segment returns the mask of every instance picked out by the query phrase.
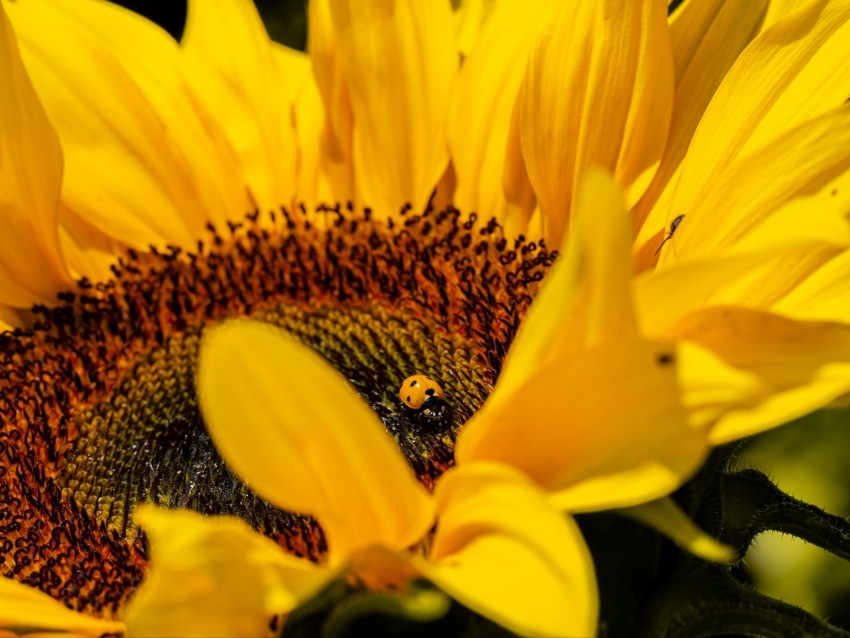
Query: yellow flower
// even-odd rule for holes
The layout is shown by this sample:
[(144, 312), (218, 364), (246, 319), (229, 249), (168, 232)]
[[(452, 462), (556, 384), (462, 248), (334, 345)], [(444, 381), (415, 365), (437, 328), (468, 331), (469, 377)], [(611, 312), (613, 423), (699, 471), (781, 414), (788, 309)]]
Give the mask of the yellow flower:
[[(257, 544), (275, 547), (245, 532), (244, 551), (228, 545), (223, 561), (207, 536), (217, 537), (221, 523), (184, 513), (144, 510), (138, 517), (153, 536), (152, 550), (161, 554), (126, 613), (130, 633), (153, 635), (197, 627), (198, 602), (211, 600), (208, 588), (177, 596), (164, 584), (193, 578), (215, 583), (216, 599), (246, 601), (254, 606), (254, 632), (261, 630), (270, 615), (285, 612), (314, 593), (319, 585), (344, 570), (374, 588), (411, 577), (410, 566), (385, 551), (401, 553), (425, 539), (436, 512), (438, 525), (425, 556), (408, 555), (409, 564), (469, 607), (524, 635), (594, 635), (597, 610), (590, 559), (575, 525), (559, 515), (528, 477), (551, 489), (541, 472), (567, 472), (573, 496), (601, 508), (638, 502), (658, 496), (645, 490), (645, 482), (664, 493), (671, 488), (657, 479), (665, 461), (653, 451), (660, 445), (674, 451), (682, 464), (669, 471), (676, 482), (707, 448), (705, 428), (685, 426), (688, 410), (681, 403), (676, 369), (694, 359), (704, 366), (709, 356), (683, 347), (676, 355), (669, 346), (644, 342), (628, 329), (630, 313), (616, 293), (626, 293), (629, 276), (627, 219), (615, 188), (603, 176), (590, 176), (579, 218), (583, 235), (552, 274), (550, 282), (573, 281), (591, 298), (569, 310), (570, 319), (618, 350), (623, 372), (646, 383), (633, 388), (647, 406), (630, 421), (620, 411), (599, 411), (597, 391), (609, 388), (593, 370), (611, 368), (605, 347), (577, 347), (575, 369), (587, 377), (564, 382), (571, 372), (540, 366), (532, 380), (541, 394), (549, 394), (557, 383), (568, 389), (573, 417), (564, 423), (560, 404), (538, 410), (542, 420), (529, 422), (539, 446), (506, 441), (529, 462), (510, 460), (508, 465), (467, 458), (437, 481), (433, 504), (399, 457), (368, 406), (352, 392), (346, 381), (312, 352), (268, 326), (244, 321), (228, 324), (207, 332), (198, 371), (198, 389), (208, 430), (230, 466), (264, 498), (286, 510), (310, 513), (322, 524), (329, 545), (326, 566), (274, 552), (265, 562), (242, 566), (239, 555), (257, 556)], [(215, 603), (204, 605), (203, 617), (216, 627), (239, 631), (233, 620), (247, 617)], [(266, 582), (266, 591), (245, 597), (243, 580), (218, 576), (238, 568), (266, 575), (249, 577), (249, 582)], [(540, 326), (530, 321), (519, 333), (517, 357), (521, 360)], [(551, 318), (557, 312), (555, 295), (546, 294), (534, 316)], [(624, 285), (593, 286), (597, 266)], [(612, 316), (621, 330), (594, 331), (593, 320)], [(600, 422), (587, 418), (575, 401), (585, 395), (589, 410)], [(636, 460), (655, 467), (650, 476), (629, 466)], [(658, 423), (651, 437), (640, 425), (651, 420)], [(615, 427), (618, 450), (606, 454)], [(559, 446), (556, 431), (572, 444)], [(505, 418), (497, 423), (517, 425), (517, 418)], [(609, 302), (626, 310), (617, 316)], [(730, 372), (730, 387), (739, 379)]]
[[(157, 635), (167, 626), (183, 632), (196, 625), (198, 601), (210, 600), (208, 589), (178, 597), (164, 584), (193, 577), (216, 583), (217, 598), (254, 601), (256, 632), (271, 614), (286, 612), (312, 594), (321, 583), (343, 571), (378, 590), (421, 573), (469, 607), (524, 635), (595, 635), (597, 604), (590, 557), (571, 518), (563, 518), (550, 503), (576, 511), (637, 504), (667, 493), (700, 461), (708, 443), (703, 408), (711, 407), (719, 391), (739, 392), (740, 377), (694, 347), (645, 342), (636, 333), (628, 299), (629, 264), (627, 217), (615, 187), (603, 175), (591, 174), (585, 181), (577, 221), (579, 237), (550, 276), (550, 282), (575, 281), (575, 295), (587, 295), (557, 323), (574, 322), (594, 343), (573, 342), (571, 351), (554, 353), (556, 366), (539, 365), (518, 400), (538, 400), (535, 414), (491, 419), (500, 430), (487, 436), (516, 455), (496, 459), (474, 438), (498, 404), (490, 400), (461, 434), (457, 466), (438, 479), (432, 502), (399, 457), (371, 410), (351, 389), (347, 381), (303, 345), (266, 325), (241, 320), (212, 329), (205, 338), (198, 374), (198, 390), (209, 433), (231, 467), (262, 496), (283, 509), (310, 513), (322, 524), (328, 544), (327, 563), (320, 566), (274, 552), (265, 565), (242, 565), (239, 555), (256, 555), (257, 535), (245, 536), (245, 551), (228, 547), (230, 565), (277, 574), (250, 581), (267, 582), (265, 595), (243, 596), (241, 579), (216, 576), (229, 571), (207, 557), (219, 558), (215, 545), (207, 547), (206, 534), (215, 534), (219, 523), (187, 514), (147, 510), (140, 512), (141, 523), (154, 534), (153, 550), (169, 557), (153, 561), (148, 579), (128, 606), (127, 623), (144, 635)], [(502, 388), (522, 370), (512, 367), (534, 353), (543, 318), (549, 322), (563, 300), (548, 292), (541, 295), (532, 320), (523, 325), (494, 397), (507, 398)], [(602, 395), (620, 373), (643, 400), (623, 398), (623, 410), (599, 410)], [(684, 406), (679, 385), (689, 368), (715, 366), (708, 395), (698, 381), (684, 384), (693, 395)], [(214, 626), (225, 627), (239, 614), (207, 605), (203, 614)], [(564, 403), (544, 399), (563, 386), (572, 418), (564, 419)], [(595, 287), (598, 269), (607, 273), (611, 286)], [(425, 540), (424, 557), (405, 551)], [(531, 441), (520, 442), (518, 426), (534, 434)], [(434, 539), (426, 539), (436, 513)], [(562, 491), (553, 497), (539, 488)]]
[[(290, 501), (299, 482), (276, 475), (274, 459), (239, 469), (239, 445), (263, 459), (265, 438), (227, 440), (220, 450), (263, 501), (222, 464), (204, 432), (193, 387), (201, 330), (233, 316), (250, 316), (285, 328), (333, 362), (377, 412), (423, 483), (430, 488), (452, 463), (453, 437), (469, 418), (456, 450), (460, 467), (438, 482), (435, 505), (441, 522), (429, 560), (412, 564), (457, 596), (505, 594), (452, 576), (446, 560), (469, 549), (470, 562), (498, 548), (488, 540), (477, 555), (452, 525), (466, 485), (480, 481), (498, 494), (506, 471), (522, 505), (537, 507), (540, 487), (557, 506), (572, 512), (639, 505), (668, 494), (692, 474), (711, 445), (774, 426), (829, 403), (850, 391), (847, 317), (842, 303), (850, 235), (845, 223), (848, 164), (846, 88), (849, 4), (843, 0), (790, 3), (687, 2), (667, 21), (665, 1), (470, 4), (455, 18), (448, 3), (318, 0), (310, 5), (311, 57), (271, 44), (248, 0), (194, 0), (180, 46), (151, 24), (106, 2), (21, 0), (0, 5), (0, 322), (32, 328), (0, 337), (3, 451), (9, 460), (0, 505), (19, 514), (1, 540), (20, 545), (3, 572), (89, 614), (142, 622), (123, 606), (147, 567), (147, 556), (130, 514), (142, 501), (240, 516), (282, 545), (330, 567), (354, 564), (370, 542), (401, 553), (424, 536), (421, 511), (343, 534), (318, 491)], [(235, 543), (248, 543), (262, 568), (245, 590), (265, 593), (221, 602), (235, 623), (288, 609), (315, 586), (293, 589), (290, 558), (228, 518), (209, 532), (188, 513), (176, 514), (186, 536), (144, 509), (139, 518), (162, 548), (160, 568), (226, 574)], [(447, 386), (451, 418), (417, 431), (417, 417), (392, 400), (401, 378), (428, 371)], [(545, 563), (547, 574), (572, 575), (583, 598), (576, 615), (551, 621), (585, 628), (594, 612), (583, 545), (567, 522), (572, 559)], [(291, 381), (343, 396), (351, 391), (317, 371)], [(154, 571), (135, 608), (169, 603)], [(526, 317), (526, 310), (561, 244), (569, 248)], [(474, 597), (471, 606), (513, 627), (531, 621), (502, 614)], [(262, 384), (299, 372), (263, 360)], [(337, 433), (348, 417), (330, 409), (317, 423)], [(7, 587), (40, 610), (46, 599), (4, 580)], [(321, 528), (272, 504), (319, 516)], [(268, 402), (280, 417), (305, 407)], [(206, 418), (212, 427), (227, 407), (216, 403)], [(502, 521), (490, 507), (486, 523), (503, 533)], [(514, 469), (485, 473), (493, 460)], [(382, 469), (401, 465), (382, 451)], [(593, 170), (607, 169), (623, 192)], [(467, 220), (447, 203), (482, 216)], [(161, 609), (148, 618), (164, 622), (174, 619)], [(2, 619), (20, 628), (20, 615)]]

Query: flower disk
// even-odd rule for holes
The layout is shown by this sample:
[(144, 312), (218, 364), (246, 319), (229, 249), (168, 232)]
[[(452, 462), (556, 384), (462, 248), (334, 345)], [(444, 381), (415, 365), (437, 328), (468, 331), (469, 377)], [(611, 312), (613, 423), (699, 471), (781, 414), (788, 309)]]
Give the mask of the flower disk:
[[(322, 561), (326, 548), (321, 528), (306, 516), (277, 510), (250, 491), (222, 461), (204, 428), (195, 393), (195, 373), (202, 330), (230, 317), (250, 317), (280, 326), (314, 349), (345, 375), (379, 416), (426, 487), (450, 466), (456, 432), (490, 394), (510, 342), (538, 284), (556, 256), (541, 243), (505, 240), (499, 225), (462, 217), (456, 209), (402, 215), (394, 221), (376, 222), (368, 211), (321, 208), (314, 212), (254, 215), (220, 233), (211, 227), (212, 241), (189, 254), (176, 248), (144, 254), (132, 252), (114, 268), (113, 280), (95, 286), (82, 280), (79, 293), (62, 295), (64, 304), (52, 309), (37, 306), (34, 328), (0, 335), (0, 454), (4, 459), (0, 489), (0, 542), (3, 548), (2, 574), (37, 587), (77, 609), (109, 614), (119, 609), (143, 574), (147, 558), (145, 540), (132, 523), (133, 508), (144, 502), (240, 517), (296, 555)], [(430, 375), (444, 388), (446, 406), (440, 418), (427, 419), (403, 406), (396, 395), (400, 381), (414, 372)], [(280, 387), (281, 401), (299, 401)]]

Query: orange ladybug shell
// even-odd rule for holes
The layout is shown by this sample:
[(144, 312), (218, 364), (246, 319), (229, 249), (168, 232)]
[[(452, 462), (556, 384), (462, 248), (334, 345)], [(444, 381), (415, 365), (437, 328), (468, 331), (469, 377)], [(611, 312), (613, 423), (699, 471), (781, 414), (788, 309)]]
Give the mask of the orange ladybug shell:
[(408, 377), (404, 380), (399, 390), (399, 397), (404, 404), (410, 408), (419, 410), (431, 397), (436, 397), (441, 400), (444, 398), (443, 390), (437, 382), (428, 376), (420, 374), (416, 374)]

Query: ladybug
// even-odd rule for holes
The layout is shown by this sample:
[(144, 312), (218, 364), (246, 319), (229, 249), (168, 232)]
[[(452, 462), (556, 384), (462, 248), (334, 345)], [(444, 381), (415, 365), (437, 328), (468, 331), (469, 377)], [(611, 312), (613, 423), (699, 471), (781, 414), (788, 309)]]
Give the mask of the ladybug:
[(399, 397), (406, 406), (417, 411), (426, 417), (435, 418), (442, 415), (444, 406), (444, 392), (438, 383), (427, 375), (417, 374), (408, 377), (404, 380), (399, 390)]

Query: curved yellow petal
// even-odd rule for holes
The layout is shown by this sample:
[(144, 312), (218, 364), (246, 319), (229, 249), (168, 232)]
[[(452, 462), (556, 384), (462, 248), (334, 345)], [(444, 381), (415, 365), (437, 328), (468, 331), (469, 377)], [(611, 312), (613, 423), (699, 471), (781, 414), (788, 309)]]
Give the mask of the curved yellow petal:
[(351, 552), (376, 543), (399, 551), (419, 541), (434, 517), (428, 496), (368, 405), (357, 395), (342, 376), (313, 351), (279, 329), (266, 324), (244, 320), (229, 322), (208, 331), (204, 337), (198, 371), (198, 392), (205, 423), (222, 457), (249, 486), (264, 498), (284, 509), (315, 515), (326, 531), (332, 562), (344, 562)]
[[(723, 247), (732, 244), (796, 197), (816, 194), (824, 186), (850, 168), (850, 106), (842, 106), (782, 134), (757, 151), (743, 157), (718, 170), (713, 177), (711, 186), (687, 209), (675, 209), (687, 214), (671, 243), (661, 253), (661, 267), (678, 258), (691, 259), (720, 252)], [(832, 205), (827, 201), (816, 204), (827, 209)]]
[(580, 180), (575, 217), (565, 250), (550, 273), (524, 319), (507, 356), (498, 381), (497, 390), (489, 401), (497, 401), (507, 397), (543, 363), (568, 360), (576, 351), (602, 343), (633, 338), (637, 332), (631, 296), (631, 224), (620, 190), (605, 173), (591, 168)]
[(731, 365), (758, 376), (764, 387), (763, 393), (742, 403), (722, 417), (712, 429), (711, 442), (718, 444), (757, 433), (785, 423), (823, 407), (850, 391), (850, 326), (835, 323), (794, 321), (762, 311), (730, 307), (718, 307), (698, 311), (684, 318), (670, 332), (672, 337), (690, 339), (709, 350)]
[[(204, 228), (205, 214), (186, 159), (171, 138), (166, 123), (112, 48), (88, 26), (88, 14), (64, 11), (62, 3), (28, 0), (8, 5), (9, 13), (21, 38), (23, 56), (40, 97), (62, 141), (66, 164), (62, 199), (78, 214), (109, 235), (129, 245), (145, 248), (150, 244), (174, 243), (191, 245)], [(162, 32), (159, 38), (149, 38), (149, 55), (166, 65), (176, 65), (176, 44)], [(137, 15), (130, 23), (144, 21)]]
[(46, 3), (38, 10), (56, 12), (52, 22), (66, 24), (75, 23), (87, 33), (87, 38), (99, 40), (132, 79), (161, 120), (169, 142), (174, 148), (174, 161), (178, 162), (180, 171), (172, 176), (190, 183), (196, 202), (178, 202), (192, 229), (197, 232), (209, 220), (218, 225), (237, 218), (250, 209), (246, 188), (235, 154), (229, 143), (218, 131), (218, 125), (190, 93), (181, 68), (179, 47), (176, 42), (157, 25), (118, 5), (98, 0), (81, 0), (73, 3)]
[(667, 225), (669, 199), (677, 172), (699, 122), (716, 89), (741, 52), (758, 32), (759, 27), (764, 18), (768, 0), (689, 0), (680, 5), (671, 17), (670, 26), (676, 82), (674, 103), (668, 140), (661, 163), (649, 187), (633, 211), (638, 225), (642, 224), (637, 243), (642, 243), (659, 228)]
[(395, 215), (407, 203), (421, 211), (448, 165), (447, 122), (451, 93), (460, 60), (454, 37), (453, 17), (449, 0), (330, 0), (330, 8), (339, 60), (349, 87), (353, 121), (353, 152), (357, 187), (364, 203), (381, 216)]
[(790, 14), (753, 40), (727, 74), (704, 114), (681, 168), (681, 175), (671, 201), (671, 216), (685, 212), (714, 189), (715, 175), (735, 159), (760, 148), (772, 139), (819, 115), (836, 108), (847, 100), (847, 79), (850, 72), (850, 3), (846, 0), (819, 0), (809, 4), (802, 10)]
[(629, 467), (616, 470), (610, 473), (591, 476), (569, 487), (552, 492), (550, 500), (554, 506), (565, 512), (578, 513), (596, 512), (634, 506), (672, 493), (697, 471), (706, 457), (709, 448), (704, 435), (691, 434), (676, 441), (666, 442), (658, 455), (647, 455), (646, 459)]
[(663, 153), (673, 101), (673, 64), (667, 23), (666, 4), (663, 0), (604, 0), (599, 2), (574, 2), (561, 4), (559, 15), (537, 40), (531, 54), (528, 73), (520, 100), (520, 120), (522, 147), (529, 175), (543, 212), (545, 237), (550, 244), (559, 244), (568, 222), (578, 178), (585, 167), (596, 166), (612, 171), (618, 183), (630, 193), (629, 200), (632, 204), (646, 187)]
[(144, 505), (135, 513), (135, 519), (147, 534), (151, 544), (151, 562), (143, 581), (127, 605), (124, 615), (129, 636), (166, 637), (175, 636), (242, 636), (249, 638), (275, 635), (268, 624), (271, 616), (287, 612), (317, 592), (335, 574), (332, 570), (284, 553), (277, 544), (252, 530), (241, 520), (224, 516), (206, 517), (187, 510), (167, 510)]
[(125, 623), (92, 617), (69, 609), (60, 602), (40, 591), (5, 577), (0, 577), (0, 629), (27, 628), (33, 630), (42, 630), (56, 632), (60, 635), (67, 634), (96, 637), (109, 633), (123, 634), (125, 630)]
[(683, 437), (700, 436), (698, 430), (689, 428), (687, 414), (681, 400), (676, 368), (676, 349), (668, 345), (634, 341), (607, 344), (572, 353), (569, 359), (540, 366), (507, 400), (488, 402), (469, 420), (458, 438), (455, 455), (459, 463), (481, 460), (499, 461), (519, 468), (549, 490), (559, 490), (599, 476), (620, 471), (654, 458), (657, 451)]
[(452, 469), (440, 479), (435, 492), (439, 521), (428, 561), (416, 562), (424, 574), (461, 603), (513, 631), (525, 636), (596, 636), (598, 597), (592, 560), (575, 522), (554, 509), (537, 487), (516, 470), (498, 464), (474, 463)]
[(608, 344), (573, 354), (569, 360), (543, 366), (506, 400), (488, 402), (470, 419), (458, 437), (455, 456), (459, 464), (482, 460), (500, 462), (520, 469), (549, 491), (558, 492), (557, 504), (571, 511), (588, 511), (629, 506), (655, 499), (672, 492), (697, 469), (708, 450), (708, 426), (730, 410), (757, 395), (763, 387), (753, 375), (734, 369), (705, 348), (685, 343), (675, 345), (638, 341)]
[(54, 301), (56, 292), (66, 289), (72, 284), (61, 253), (57, 226), (63, 167), (62, 152), (56, 135), (35, 92), (22, 63), (16, 38), (2, 4), (0, 8), (0, 121), (0, 303), (22, 308), (30, 307), (35, 302)]
[(298, 80), (281, 74), (272, 43), (251, 0), (190, 0), (182, 47), (182, 61), (186, 76), (198, 100), (204, 105), (235, 150), (254, 203), (262, 209), (276, 209), (282, 206), (291, 206), (295, 194), (297, 154), (295, 149), (296, 139), (291, 120), (291, 108), (300, 84)]
[[(462, 211), (477, 211), (485, 220), (495, 216), (507, 228), (506, 236), (522, 233), (531, 211), (519, 208), (507, 199), (503, 183), (508, 152), (519, 152), (519, 146), (509, 147), (513, 115), (522, 81), (525, 76), (528, 54), (536, 34), (551, 18), (556, 3), (536, 0), (530, 3), (496, 3), (489, 19), (477, 37), (476, 44), (464, 61), (453, 100), (449, 134), (452, 162), (458, 181), (453, 203)], [(480, 6), (482, 2), (471, 2), (471, 6)]]
[(618, 513), (634, 519), (657, 530), (673, 540), (687, 551), (708, 561), (720, 563), (730, 563), (737, 557), (734, 549), (721, 543), (704, 532), (691, 520), (671, 498), (667, 497), (638, 506), (620, 510)]
[[(612, 457), (596, 466), (580, 480), (551, 494), (552, 502), (567, 512), (585, 512), (632, 506), (654, 500), (673, 492), (698, 469), (708, 451), (709, 427), (732, 409), (761, 394), (763, 386), (755, 376), (731, 367), (709, 351), (689, 343), (679, 343), (672, 358), (676, 362), (679, 399), (686, 415), (687, 426), (674, 419), (648, 421), (642, 426), (635, 424), (636, 430), (619, 436), (626, 437), (614, 444), (621, 457)], [(604, 457), (604, 439), (595, 444), (599, 450), (591, 453)], [(603, 432), (611, 432), (611, 427), (604, 427)], [(632, 435), (638, 438), (628, 443)], [(634, 370), (637, 376), (643, 371)], [(666, 399), (672, 403), (673, 396)]]
[(777, 22), (789, 14), (812, 2), (812, 0), (770, 0), (767, 14), (762, 28), (766, 30), (771, 27)]

